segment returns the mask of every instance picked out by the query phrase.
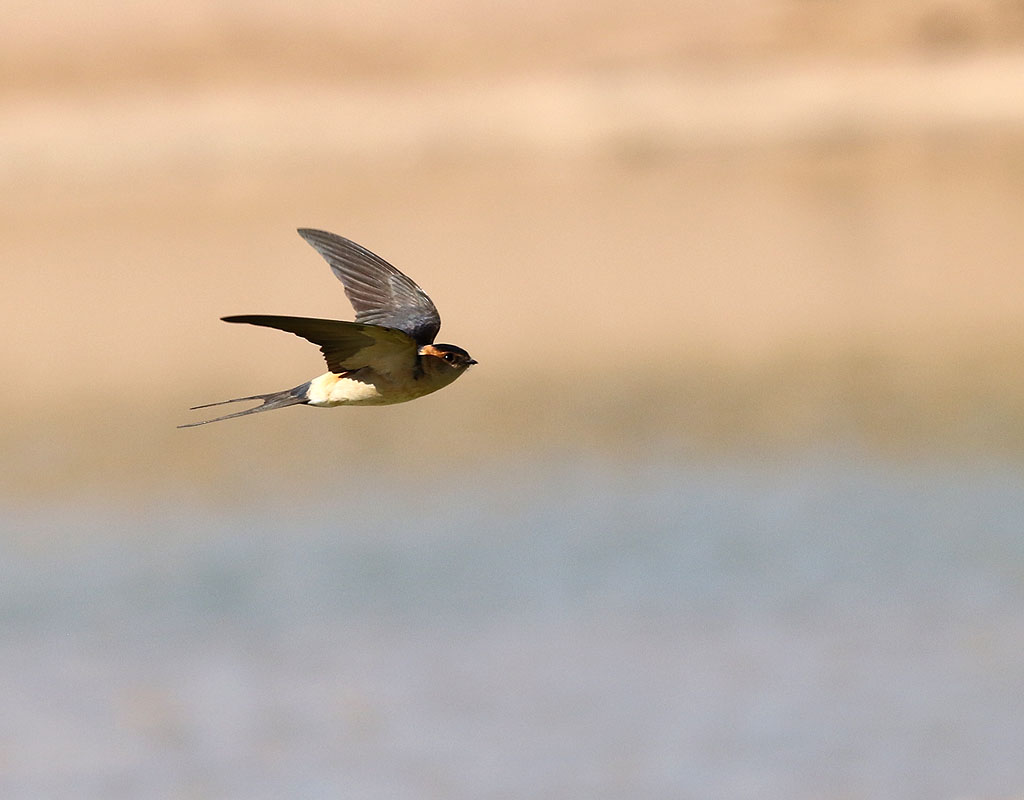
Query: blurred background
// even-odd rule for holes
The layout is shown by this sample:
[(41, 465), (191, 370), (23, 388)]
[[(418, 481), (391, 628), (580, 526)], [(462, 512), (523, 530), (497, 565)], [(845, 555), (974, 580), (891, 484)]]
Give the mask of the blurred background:
[[(0, 36), (0, 264), (3, 269), (0, 434), (0, 793), (6, 798), (513, 798), (1010, 798), (1024, 795), (1024, 102), (1024, 4), (1017, 0), (723, 0), (719, 2), (471, 2), (56, 2), (9, 6)], [(263, 313), (352, 318), (340, 284), (294, 229), (319, 226), (354, 239), (409, 273), (435, 300), (445, 321), (439, 340), (463, 345), (481, 363), (448, 390), (401, 407), (325, 411), (300, 407), (184, 431), (195, 404), (291, 387), (323, 371), (317, 348), (283, 333), (220, 323), (222, 314)]]

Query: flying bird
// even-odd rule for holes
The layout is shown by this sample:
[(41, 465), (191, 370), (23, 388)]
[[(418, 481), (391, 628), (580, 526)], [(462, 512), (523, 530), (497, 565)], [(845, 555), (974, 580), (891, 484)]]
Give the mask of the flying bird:
[(352, 241), (338, 235), (314, 229), (298, 229), (298, 233), (320, 253), (343, 284), (344, 291), (356, 312), (355, 322), (272, 315), (241, 315), (222, 317), (223, 321), (268, 327), (290, 332), (320, 346), (329, 371), (292, 389), (196, 406), (192, 410), (251, 400), (261, 400), (260, 405), (223, 416), (179, 426), (185, 428), (294, 405), (329, 407), (348, 405), (383, 405), (409, 401), (446, 387), (477, 362), (463, 349), (454, 345), (433, 343), (440, 329), (440, 315), (430, 298), (416, 283), (380, 257)]

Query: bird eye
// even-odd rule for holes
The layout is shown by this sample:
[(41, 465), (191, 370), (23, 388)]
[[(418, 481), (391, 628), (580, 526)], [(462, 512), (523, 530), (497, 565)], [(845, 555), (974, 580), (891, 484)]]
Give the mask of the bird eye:
[(453, 363), (456, 359), (455, 354), (450, 352), (446, 352), (443, 357), (445, 361), (449, 363)]

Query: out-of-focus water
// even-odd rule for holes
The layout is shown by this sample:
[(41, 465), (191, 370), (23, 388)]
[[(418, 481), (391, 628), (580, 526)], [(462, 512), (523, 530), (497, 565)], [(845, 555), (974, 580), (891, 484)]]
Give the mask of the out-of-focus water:
[(791, 460), (708, 465), (587, 463), (507, 464), (415, 488), (381, 477), (297, 502), (268, 497), (228, 511), (171, 503), (140, 512), (98, 507), (7, 508), (0, 517), (0, 796), (7, 798), (539, 798), (1006, 798), (1024, 792), (1024, 477), (1019, 465), (892, 465), (848, 455), (815, 455)]

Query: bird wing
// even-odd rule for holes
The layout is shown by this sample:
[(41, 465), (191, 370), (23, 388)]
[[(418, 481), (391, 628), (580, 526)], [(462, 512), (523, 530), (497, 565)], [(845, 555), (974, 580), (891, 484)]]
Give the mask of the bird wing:
[(302, 228), (297, 232), (320, 253), (343, 284), (345, 292), (356, 312), (356, 321), (395, 329), (406, 333), (420, 346), (432, 343), (437, 335), (441, 325), (440, 316), (432, 301), (415, 282), (375, 254), (346, 238), (324, 231)]
[(386, 375), (404, 376), (414, 371), (418, 352), (418, 345), (407, 333), (390, 328), (345, 321), (270, 315), (237, 315), (222, 318), (225, 322), (250, 324), (287, 331), (319, 345), (331, 372), (340, 373), (367, 367)]

